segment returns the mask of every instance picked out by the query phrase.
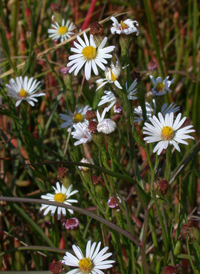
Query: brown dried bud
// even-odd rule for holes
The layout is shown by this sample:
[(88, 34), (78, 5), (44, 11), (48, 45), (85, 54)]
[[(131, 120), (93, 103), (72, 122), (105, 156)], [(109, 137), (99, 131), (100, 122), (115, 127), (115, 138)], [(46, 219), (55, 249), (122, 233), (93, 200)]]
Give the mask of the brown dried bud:
[(179, 272), (178, 267), (176, 266), (169, 266), (165, 267), (165, 269), (164, 274), (178, 274)]
[(85, 119), (90, 121), (92, 119), (96, 117), (96, 111), (89, 110), (86, 112)]
[(169, 184), (167, 180), (164, 179), (158, 183), (158, 186), (159, 190), (163, 196), (167, 194), (168, 190)]
[(157, 62), (155, 60), (151, 60), (148, 64), (147, 66), (149, 71), (153, 72), (158, 66)]
[(57, 175), (57, 179), (59, 180), (64, 178), (67, 177), (68, 169), (64, 167), (58, 167)]
[(95, 175), (93, 175), (92, 178), (93, 184), (96, 185), (100, 182), (102, 183), (102, 176), (100, 175), (99, 177)]
[(60, 5), (59, 4), (51, 3), (50, 6), (51, 10), (54, 11), (58, 12), (60, 9)]
[(90, 34), (95, 35), (103, 35), (103, 25), (102, 25), (97, 22), (93, 22), (90, 29)]
[(58, 261), (56, 262), (54, 262), (50, 263), (49, 268), (49, 270), (53, 272), (53, 274), (57, 274), (62, 272), (63, 270), (64, 272), (64, 268), (62, 262)]
[(139, 72), (133, 71), (131, 73), (131, 79), (133, 82), (136, 78), (137, 79), (137, 83), (141, 81), (142, 77), (142, 76)]
[(92, 133), (96, 133), (97, 131), (97, 127), (98, 123), (96, 121), (92, 121), (89, 123), (88, 130)]

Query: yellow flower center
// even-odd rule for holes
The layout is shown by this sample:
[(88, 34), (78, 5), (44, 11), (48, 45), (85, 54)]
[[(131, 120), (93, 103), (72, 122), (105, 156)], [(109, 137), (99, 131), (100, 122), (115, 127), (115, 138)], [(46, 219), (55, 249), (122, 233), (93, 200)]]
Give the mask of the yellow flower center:
[(82, 53), (84, 57), (88, 60), (94, 59), (96, 57), (97, 51), (96, 53), (96, 48), (95, 48), (92, 46), (85, 46), (87, 47), (83, 48)]
[(63, 203), (64, 202), (66, 198), (65, 194), (61, 193), (58, 193), (54, 195), (54, 200), (57, 202)]
[(173, 128), (172, 128), (168, 126), (164, 126), (162, 130), (162, 136), (163, 140), (172, 140), (174, 136), (174, 132)]
[(122, 21), (120, 22), (121, 24), (122, 29), (128, 29), (130, 27)]
[(74, 115), (74, 121), (75, 123), (82, 122), (84, 120), (84, 116), (79, 113), (78, 113)]
[(92, 268), (92, 263), (90, 259), (91, 258), (83, 258), (85, 259), (80, 259), (78, 264), (79, 264), (80, 271), (85, 274), (91, 273), (90, 272)]
[(28, 95), (27, 91), (22, 88), (19, 93), (18, 96), (21, 98), (26, 98)]
[(62, 26), (58, 28), (58, 32), (60, 36), (61, 36), (67, 33), (68, 29), (64, 26)]
[(114, 81), (118, 79), (117, 78), (113, 73), (111, 69), (111, 73), (109, 72), (105, 73), (106, 79), (114, 82)]
[(156, 91), (159, 91), (157, 92), (161, 91), (164, 87), (165, 86), (163, 82), (159, 83), (157, 83), (156, 88), (155, 87)]

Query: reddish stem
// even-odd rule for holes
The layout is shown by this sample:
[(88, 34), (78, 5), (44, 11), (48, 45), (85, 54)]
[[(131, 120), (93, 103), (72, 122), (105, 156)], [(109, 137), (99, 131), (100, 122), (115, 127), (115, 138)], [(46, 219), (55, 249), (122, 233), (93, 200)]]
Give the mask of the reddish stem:
[(81, 28), (82, 31), (86, 29), (88, 26), (92, 18), (92, 14), (94, 11), (96, 2), (98, 1), (96, 0), (92, 0), (91, 3), (91, 4), (86, 16), (86, 19), (83, 24)]

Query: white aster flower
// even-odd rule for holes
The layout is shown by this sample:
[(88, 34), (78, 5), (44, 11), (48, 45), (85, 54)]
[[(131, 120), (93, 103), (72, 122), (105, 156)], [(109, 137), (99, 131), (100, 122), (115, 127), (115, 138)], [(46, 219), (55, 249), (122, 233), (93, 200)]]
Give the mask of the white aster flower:
[[(180, 107), (173, 103), (171, 103), (169, 107), (167, 103), (165, 103), (161, 108), (161, 113), (164, 117), (167, 113), (169, 113), (173, 112), (174, 113), (180, 110)], [(156, 114), (156, 104), (155, 99), (152, 100), (153, 106), (153, 107), (147, 102), (145, 102), (146, 114), (146, 121), (148, 121), (150, 117), (151, 117)], [(138, 106), (138, 107), (134, 109), (134, 114), (138, 115), (138, 118), (136, 115), (134, 118), (134, 122), (139, 122), (144, 120), (143, 117), (143, 112), (141, 106)]]
[(83, 123), (78, 123), (74, 125), (75, 132), (74, 130), (72, 133), (73, 138), (77, 139), (79, 141), (77, 141), (73, 144), (76, 146), (80, 144), (85, 143), (92, 141), (92, 137), (90, 132), (88, 130), (88, 125)]
[(66, 24), (64, 19), (62, 19), (62, 22), (61, 27), (56, 21), (55, 24), (50, 25), (54, 28), (52, 29), (48, 29), (49, 37), (56, 41), (60, 38), (62, 42), (66, 40), (72, 36), (74, 35), (74, 34), (73, 30), (77, 27), (75, 25), (68, 20), (67, 20)]
[(85, 121), (85, 116), (88, 110), (89, 110), (93, 109), (91, 108), (87, 105), (88, 106), (82, 106), (81, 108), (77, 107), (76, 108), (74, 113), (73, 113), (69, 111), (69, 115), (65, 114), (59, 114), (60, 118), (65, 121), (67, 121), (62, 124), (61, 123), (61, 128), (65, 128), (68, 127), (68, 132), (72, 129), (74, 125), (80, 122), (80, 123), (89, 124), (89, 123), (86, 119)]
[(105, 77), (107, 78), (99, 79), (95, 82), (97, 83), (101, 83), (102, 82), (102, 84), (100, 84), (100, 85), (96, 90), (96, 91), (102, 87), (107, 83), (114, 83), (116, 87), (119, 87), (117, 88), (122, 89), (121, 85), (120, 84), (117, 79), (120, 77), (121, 73), (121, 69), (118, 63), (118, 61), (117, 61), (115, 66), (113, 63), (114, 62), (111, 62), (111, 66), (110, 67), (106, 67), (105, 70)]
[(137, 88), (135, 88), (137, 84), (137, 79), (135, 79), (132, 84), (131, 84), (129, 88), (127, 86), (127, 81), (125, 85), (126, 86), (127, 92), (128, 93), (127, 98), (130, 100), (136, 100), (137, 98), (138, 97), (134, 96), (136, 94), (137, 90)]
[(25, 76), (24, 81), (21, 75), (20, 77), (16, 77), (16, 83), (13, 77), (10, 81), (10, 85), (6, 84), (6, 86), (10, 94), (7, 95), (10, 96), (16, 99), (17, 99), (15, 106), (19, 106), (20, 103), (24, 100), (28, 102), (31, 106), (35, 106), (34, 102), (38, 102), (38, 101), (35, 97), (43, 96), (47, 94), (43, 93), (39, 93), (35, 94), (40, 87), (40, 82), (31, 78), (30, 77), (29, 81), (27, 76)]
[(105, 134), (109, 134), (113, 132), (115, 131), (113, 130), (115, 130), (117, 126), (115, 122), (111, 119), (110, 118), (104, 119), (105, 114), (107, 110), (106, 107), (103, 111), (101, 117), (98, 111), (97, 109), (97, 118), (98, 122), (97, 129), (98, 132), (101, 132)]
[(67, 274), (105, 274), (102, 270), (110, 268), (114, 265), (111, 265), (116, 262), (112, 260), (105, 260), (108, 258), (113, 254), (111, 253), (105, 253), (108, 249), (108, 247), (104, 247), (100, 252), (101, 241), (97, 244), (95, 241), (91, 246), (91, 241), (89, 240), (86, 247), (86, 255), (84, 256), (81, 250), (78, 246), (73, 245), (72, 248), (76, 256), (76, 257), (67, 251), (65, 255), (63, 258), (62, 263), (69, 266), (76, 267), (76, 268), (66, 273)]
[(129, 35), (130, 34), (134, 32), (136, 32), (137, 37), (139, 33), (139, 30), (135, 27), (139, 26), (138, 22), (134, 20), (134, 21), (130, 19), (126, 19), (125, 21), (122, 21), (119, 23), (116, 18), (112, 16), (110, 19), (114, 22), (113, 23), (111, 29), (111, 33), (114, 34), (116, 33), (120, 35), (123, 34)]
[(178, 143), (180, 143), (188, 145), (188, 143), (183, 140), (188, 139), (195, 139), (191, 136), (186, 134), (196, 131), (194, 129), (190, 129), (194, 126), (190, 125), (185, 127), (181, 129), (178, 129), (182, 126), (186, 119), (186, 117), (185, 117), (181, 119), (181, 113), (179, 113), (174, 122), (174, 113), (172, 112), (166, 114), (164, 118), (161, 113), (158, 113), (158, 118), (155, 116), (149, 118), (149, 119), (152, 124), (145, 122), (145, 126), (143, 127), (144, 131), (143, 133), (149, 135), (143, 139), (148, 142), (146, 143), (151, 143), (158, 142), (153, 151), (154, 154), (156, 151), (159, 156), (164, 148), (165, 150), (168, 146), (169, 145), (173, 145), (180, 153), (180, 147), (179, 149)]
[(74, 42), (74, 44), (76, 48), (71, 48), (71, 51), (75, 52), (76, 54), (69, 56), (69, 60), (73, 60), (66, 65), (69, 67), (71, 67), (69, 71), (70, 74), (73, 70), (74, 72), (75, 77), (83, 66), (85, 63), (85, 74), (86, 80), (89, 80), (91, 76), (91, 69), (94, 71), (95, 75), (98, 75), (98, 71), (97, 66), (98, 66), (103, 70), (105, 70), (105, 66), (102, 64), (107, 64), (107, 58), (112, 58), (112, 54), (107, 54), (111, 52), (114, 50), (115, 46), (109, 46), (104, 48), (105, 45), (107, 41), (107, 37), (104, 38), (99, 46), (100, 47), (97, 47), (93, 38), (93, 35), (90, 34), (90, 42), (85, 32), (83, 34), (85, 42), (79, 37), (81, 36), (77, 36), (77, 39), (79, 43)]
[(152, 91), (153, 95), (156, 96), (161, 96), (166, 94), (168, 90), (169, 93), (173, 92), (169, 89), (169, 88), (171, 84), (175, 81), (175, 78), (170, 81), (169, 79), (168, 81), (169, 76), (168, 76), (162, 81), (161, 77), (157, 77), (155, 80), (154, 78), (151, 74), (150, 77), (152, 81), (154, 86), (151, 91)]
[[(78, 201), (73, 199), (69, 199), (69, 197), (73, 195), (79, 191), (77, 190), (72, 191), (72, 185), (67, 189), (62, 185), (58, 184), (60, 183), (58, 181), (56, 184), (56, 187), (53, 187), (55, 194), (51, 194), (49, 193), (45, 195), (42, 195), (41, 198), (44, 199), (51, 201), (53, 201), (66, 204), (69, 205), (71, 205), (71, 203), (77, 203)], [(43, 214), (46, 215), (50, 212), (51, 212), (52, 217), (55, 213), (55, 212), (57, 208), (57, 217), (59, 220), (61, 216), (61, 212), (65, 217), (66, 213), (66, 208), (54, 206), (52, 205), (42, 204), (40, 210), (46, 209), (45, 210)], [(73, 210), (69, 209), (67, 209), (71, 214), (73, 214)]]

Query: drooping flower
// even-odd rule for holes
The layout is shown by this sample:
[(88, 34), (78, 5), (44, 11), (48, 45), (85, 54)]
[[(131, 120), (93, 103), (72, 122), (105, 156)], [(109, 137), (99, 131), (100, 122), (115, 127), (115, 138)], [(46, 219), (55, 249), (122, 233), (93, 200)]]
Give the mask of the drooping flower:
[(105, 68), (105, 77), (107, 78), (99, 79), (95, 82), (97, 83), (101, 83), (96, 90), (96, 91), (102, 87), (107, 83), (114, 83), (117, 88), (122, 89), (122, 88), (119, 82), (118, 81), (119, 76), (120, 78), (121, 73), (121, 69), (117, 61), (115, 65), (111, 61), (111, 66)]
[(78, 123), (74, 125), (75, 132), (74, 130), (72, 133), (73, 138), (77, 139), (79, 141), (77, 141), (73, 144), (76, 146), (80, 144), (85, 143), (92, 141), (92, 138), (91, 133), (90, 133), (86, 124), (84, 124)]
[(125, 87), (126, 85), (126, 89), (128, 94), (127, 93), (127, 98), (130, 100), (136, 100), (137, 98), (135, 95), (137, 91), (137, 88), (135, 88), (137, 84), (137, 79), (135, 79), (132, 83), (128, 89), (127, 83), (126, 81)]
[(170, 88), (169, 90), (170, 85), (175, 81), (175, 78), (170, 81), (169, 79), (168, 81), (169, 76), (168, 76), (162, 81), (161, 77), (157, 77), (155, 80), (154, 78), (151, 74), (150, 77), (152, 81), (154, 86), (151, 91), (152, 91), (153, 95), (156, 96), (160, 96), (164, 95), (168, 92), (170, 93), (172, 92)]
[(73, 30), (77, 27), (75, 25), (68, 20), (67, 20), (66, 24), (64, 19), (62, 19), (62, 23), (60, 26), (56, 21), (55, 24), (50, 25), (54, 28), (52, 29), (48, 29), (48, 34), (50, 34), (49, 37), (56, 41), (60, 38), (62, 42), (66, 40), (72, 36), (74, 35), (74, 34)]
[(106, 107), (103, 111), (101, 117), (98, 111), (97, 112), (97, 118), (98, 122), (97, 129), (98, 132), (101, 132), (105, 134), (109, 134), (113, 132), (115, 131), (113, 130), (115, 130), (117, 126), (115, 122), (112, 119), (108, 118), (104, 119), (105, 114), (107, 110)]
[(19, 106), (19, 105), (22, 101), (26, 101), (32, 106), (36, 105), (33, 103), (38, 101), (35, 97), (43, 96), (47, 94), (43, 93), (39, 93), (35, 94), (40, 87), (40, 82), (31, 78), (30, 77), (29, 81), (27, 76), (25, 76), (24, 80), (21, 75), (20, 77), (16, 77), (16, 83), (13, 77), (10, 81), (10, 85), (6, 84), (6, 88), (7, 88), (10, 94), (7, 95), (10, 96), (16, 99), (17, 99), (15, 106)]
[[(119, 206), (119, 202), (121, 205), (121, 200), (119, 196), (117, 196), (118, 201), (116, 201), (115, 197), (111, 196), (113, 197), (110, 197), (107, 203), (108, 206), (113, 209)], [(119, 212), (119, 209), (118, 210)]]
[(111, 254), (113, 253), (105, 253), (108, 249), (108, 247), (104, 247), (100, 252), (101, 241), (97, 244), (95, 241), (91, 246), (91, 241), (89, 240), (86, 247), (86, 255), (84, 256), (81, 250), (78, 246), (73, 245), (72, 248), (76, 256), (76, 257), (67, 251), (65, 255), (63, 258), (62, 263), (69, 266), (76, 267), (76, 268), (66, 273), (69, 274), (103, 274), (102, 270), (111, 268), (113, 266), (112, 264), (116, 261), (110, 260), (105, 260), (108, 258), (113, 255)]
[(63, 224), (67, 230), (69, 229), (73, 229), (77, 227), (78, 227), (79, 223), (79, 220), (78, 219), (74, 217), (74, 218), (67, 219), (66, 222), (63, 223)]
[[(69, 199), (69, 197), (73, 195), (79, 191), (77, 190), (72, 191), (72, 184), (68, 189), (61, 185), (60, 185), (58, 181), (56, 184), (56, 187), (53, 186), (53, 188), (55, 192), (54, 194), (48, 193), (46, 195), (42, 195), (41, 198), (46, 200), (53, 201), (66, 204), (69, 205), (71, 205), (71, 203), (77, 203), (78, 201), (74, 199)], [(65, 217), (66, 213), (66, 209), (65, 208), (51, 205), (43, 204), (42, 203), (40, 210), (40, 211), (44, 209), (46, 210), (42, 213), (45, 215), (47, 215), (50, 211), (52, 216), (55, 214), (57, 208), (57, 218), (60, 219), (62, 213)], [(71, 214), (73, 214), (73, 210), (69, 209), (67, 209)]]
[(103, 91), (105, 92), (103, 93), (107, 95), (103, 95), (101, 98), (100, 103), (99, 101), (98, 106), (104, 105), (104, 104), (109, 103), (111, 104), (107, 107), (106, 108), (108, 112), (112, 107), (113, 106), (116, 104), (117, 100), (114, 94), (112, 93), (114, 92), (109, 91), (105, 90), (107, 91)]
[(76, 108), (74, 113), (73, 113), (69, 111), (69, 115), (65, 114), (59, 114), (60, 118), (65, 121), (62, 125), (61, 123), (61, 128), (65, 128), (68, 127), (68, 132), (73, 128), (75, 124), (79, 123), (88, 124), (88, 122), (89, 121), (85, 120), (85, 116), (88, 110), (92, 110), (91, 109), (88, 105), (86, 106), (82, 106), (81, 108), (77, 107)]
[(158, 113), (158, 118), (155, 116), (149, 118), (149, 119), (151, 123), (152, 124), (145, 122), (145, 126), (143, 128), (144, 132), (143, 133), (150, 136), (145, 137), (144, 140), (148, 142), (146, 143), (151, 143), (158, 142), (153, 151), (154, 154), (156, 151), (159, 156), (164, 148), (165, 150), (168, 146), (169, 145), (173, 145), (180, 153), (180, 149), (177, 143), (181, 143), (187, 145), (189, 144), (183, 140), (188, 139), (194, 139), (194, 137), (187, 135), (188, 133), (195, 132), (195, 130), (190, 128), (194, 127), (191, 125), (187, 126), (183, 128), (179, 129), (183, 124), (186, 119), (186, 117), (185, 117), (181, 119), (181, 113), (179, 113), (174, 122), (174, 113), (172, 112), (167, 114), (163, 117), (162, 113)]
[(78, 43), (74, 42), (75, 48), (71, 48), (71, 51), (75, 52), (76, 54), (69, 56), (69, 60), (72, 60), (66, 66), (71, 67), (69, 72), (70, 72), (74, 71), (74, 75), (76, 76), (84, 64), (85, 66), (85, 74), (86, 80), (89, 80), (91, 76), (91, 70), (93, 70), (96, 76), (97, 74), (98, 76), (98, 71), (97, 66), (99, 66), (102, 70), (106, 70), (104, 64), (107, 64), (107, 58), (112, 58), (112, 54), (107, 54), (111, 52), (114, 50), (115, 46), (109, 46), (104, 48), (105, 45), (107, 41), (107, 37), (106, 36), (98, 47), (97, 47), (95, 43), (92, 35), (90, 33), (90, 42), (85, 32), (83, 34), (85, 42), (79, 37), (81, 36), (77, 36)]
[(134, 21), (130, 19), (126, 19), (125, 21), (120, 21), (120, 23), (118, 22), (116, 18), (112, 16), (110, 19), (114, 22), (113, 23), (111, 29), (111, 33), (114, 34), (116, 33), (120, 35), (123, 34), (129, 35), (130, 34), (134, 32), (136, 32), (137, 37), (139, 34), (139, 30), (135, 27), (139, 26), (138, 22), (134, 20)]
[[(161, 113), (164, 117), (167, 113), (169, 113), (173, 112), (174, 113), (180, 110), (180, 107), (173, 103), (171, 103), (169, 107), (167, 103), (165, 103), (161, 108)], [(153, 106), (153, 107), (147, 102), (145, 102), (146, 114), (146, 121), (148, 121), (150, 117), (151, 117), (156, 114), (156, 104), (155, 99), (152, 100)], [(138, 107), (134, 109), (134, 114), (138, 115), (134, 117), (134, 122), (139, 122), (144, 120), (143, 117), (143, 112), (141, 106), (138, 106)]]
[[(87, 171), (91, 169), (90, 168), (85, 166), (78, 166), (79, 170), (83, 171)], [(84, 158), (80, 161), (82, 163), (91, 164), (91, 163), (88, 159)]]

